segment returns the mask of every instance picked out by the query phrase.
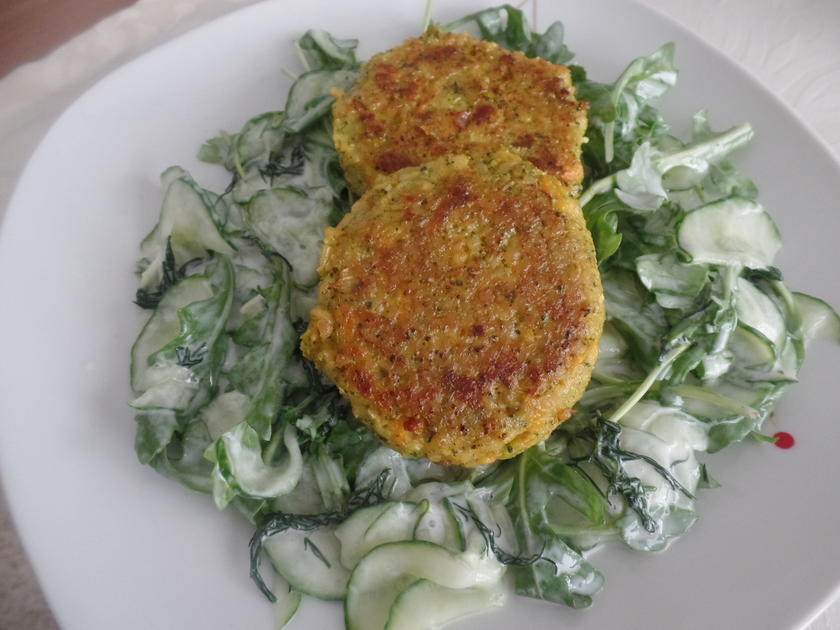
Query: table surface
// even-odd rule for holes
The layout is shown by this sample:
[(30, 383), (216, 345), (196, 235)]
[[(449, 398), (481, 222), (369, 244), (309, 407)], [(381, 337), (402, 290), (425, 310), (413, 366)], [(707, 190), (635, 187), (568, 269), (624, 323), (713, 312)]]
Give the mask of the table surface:
[[(0, 4), (0, 79), (0, 122), (0, 142), (6, 147), (20, 147), (13, 158), (0, 158), (0, 220), (12, 187), (27, 158), (52, 121), (71, 100), (99, 77), (145, 50), (195, 26), (255, 0), (92, 0), (7, 0)], [(840, 4), (832, 0), (800, 0), (791, 3), (780, 0), (709, 0), (700, 4), (692, 0), (641, 0), (645, 4), (681, 23), (735, 60), (785, 100), (823, 138), (837, 157), (840, 153), (840, 57)], [(25, 628), (29, 630), (51, 630), (57, 627), (17, 539), (9, 512), (0, 492), (0, 628)], [(66, 86), (39, 85), (38, 73), (49, 75), (76, 57), (84, 59), (86, 53), (89, 62), (64, 74)], [(840, 629), (840, 601), (815, 620), (807, 630)], [(93, 51), (97, 52), (95, 63), (91, 61)]]
[(0, 77), (4, 76), (23, 63), (36, 60), (108, 15), (135, 3), (137, 0), (62, 0), (60, 5), (51, 0), (11, 0), (0, 4)]

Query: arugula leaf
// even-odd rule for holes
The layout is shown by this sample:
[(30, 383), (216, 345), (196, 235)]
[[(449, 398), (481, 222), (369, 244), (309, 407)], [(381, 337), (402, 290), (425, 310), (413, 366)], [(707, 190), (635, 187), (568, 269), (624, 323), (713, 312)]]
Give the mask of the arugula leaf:
[(616, 187), (614, 191), (617, 197), (627, 205), (635, 210), (646, 211), (657, 209), (667, 196), (662, 184), (662, 174), (658, 169), (654, 160), (660, 153), (648, 142), (644, 142), (634, 153), (629, 167), (618, 172), (615, 177)]
[(597, 260), (600, 265), (617, 252), (622, 242), (623, 235), (619, 227), (618, 214), (626, 209), (625, 205), (617, 199), (612, 192), (595, 197), (584, 209), (584, 214), (588, 228), (592, 235), (597, 254)]
[(376, 436), (370, 430), (350, 417), (336, 423), (325, 442), (326, 447), (333, 457), (339, 457), (349, 482), (355, 486), (356, 473), (367, 456), (381, 446)]
[(552, 500), (562, 500), (596, 526), (605, 524), (608, 520), (606, 500), (579, 467), (570, 465), (557, 456), (553, 456), (545, 451), (535, 451), (530, 457), (531, 475), (538, 475), (541, 481), (552, 488)]
[(135, 450), (140, 462), (144, 464), (150, 464), (170, 443), (179, 424), (175, 411), (170, 409), (149, 409), (143, 411), (136, 416), (137, 428), (135, 439)]
[(621, 335), (629, 347), (631, 355), (646, 371), (658, 363), (660, 350), (668, 328), (666, 318), (662, 309), (644, 288), (633, 273), (615, 268), (602, 277), (602, 281), (607, 309), (608, 319)]
[[(516, 592), (522, 595), (562, 603), (574, 608), (582, 608), (591, 605), (592, 595), (601, 589), (603, 577), (559, 536), (554, 533), (546, 513), (546, 507), (557, 487), (565, 488), (564, 483), (570, 483), (574, 486), (578, 483), (564, 468), (549, 461), (546, 454), (539, 452), (539, 447), (534, 447), (518, 456), (514, 466), (515, 472), (507, 504), (514, 526), (521, 555), (539, 554), (539, 559), (527, 565), (512, 567)], [(599, 507), (597, 502), (591, 501), (582, 508), (600, 521), (603, 513), (603, 504)]]
[(292, 326), (289, 317), (290, 276), (288, 265), (276, 256), (272, 263), (275, 275), (272, 287), (263, 293), (268, 306), (258, 323), (260, 330), (259, 338), (265, 340), (244, 355), (230, 373), (231, 381), (237, 389), (250, 397), (251, 402), (245, 420), (263, 440), (271, 437), (273, 423), (281, 406), (287, 386), (281, 377), (292, 356), (297, 345), (297, 335)]
[(451, 32), (459, 28), (472, 23), (477, 27), (481, 38), (495, 43), (510, 50), (521, 51), (529, 57), (539, 57), (556, 64), (565, 64), (575, 56), (564, 43), (564, 29), (562, 23), (554, 22), (542, 35), (532, 32), (523, 11), (510, 5), (504, 5), (498, 7), (486, 9), (466, 16), (456, 21), (443, 26), (441, 30)]
[(647, 56), (638, 58), (632, 61), (612, 86), (587, 82), (577, 85), (578, 98), (590, 101), (590, 124), (599, 129), (603, 139), (603, 160), (608, 164), (613, 161), (615, 134), (625, 141), (631, 139), (637, 131), (639, 118), (644, 107), (648, 106), (662, 96), (676, 82), (677, 72), (673, 62), (674, 46), (671, 42)]

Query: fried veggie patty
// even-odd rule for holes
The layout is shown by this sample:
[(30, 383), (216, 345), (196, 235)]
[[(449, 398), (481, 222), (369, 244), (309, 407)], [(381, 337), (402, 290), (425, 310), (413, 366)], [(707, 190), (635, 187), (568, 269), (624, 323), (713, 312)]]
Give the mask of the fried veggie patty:
[(583, 178), (580, 149), (586, 128), (586, 103), (576, 102), (568, 68), (511, 51), (464, 34), (444, 34), (434, 30), (370, 59), (363, 67), (361, 78), (349, 92), (339, 95), (334, 106), (334, 139), (349, 184), (360, 195), (381, 176), (408, 166), (417, 166), (448, 153), (480, 153), (506, 147), (567, 185), (577, 187)]
[(336, 228), (328, 229), (320, 263), (320, 297), (301, 345), (304, 354), (332, 379), (352, 404), (353, 412), (394, 449), (410, 457), (424, 456), (438, 463), (473, 466), (511, 457), (546, 438), (559, 423), (567, 419), (588, 382), (595, 362), (604, 316), (603, 297), (592, 240), (577, 202), (567, 187), (507, 150), (479, 156), (452, 155), (384, 177), (357, 202)]

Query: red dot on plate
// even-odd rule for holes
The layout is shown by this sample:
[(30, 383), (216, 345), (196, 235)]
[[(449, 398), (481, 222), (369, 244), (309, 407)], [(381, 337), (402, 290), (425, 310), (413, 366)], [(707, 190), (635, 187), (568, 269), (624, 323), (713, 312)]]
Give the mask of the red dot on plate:
[(795, 442), (794, 437), (790, 433), (786, 432), (777, 432), (772, 436), (776, 439), (775, 444), (778, 448), (785, 449), (789, 449), (794, 446)]

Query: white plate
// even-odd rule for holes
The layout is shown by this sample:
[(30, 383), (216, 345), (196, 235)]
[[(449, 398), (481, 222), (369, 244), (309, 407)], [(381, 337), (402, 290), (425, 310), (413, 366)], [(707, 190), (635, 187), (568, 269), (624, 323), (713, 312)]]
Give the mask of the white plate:
[[(224, 174), (194, 159), (201, 142), (221, 129), (236, 130), (249, 115), (282, 107), (288, 85), (280, 67), (297, 68), (291, 40), (312, 25), (362, 39), (363, 58), (419, 32), (423, 4), (375, 0), (339, 3), (310, 0), (257, 5), (198, 29), (120, 69), (85, 94), (56, 123), (32, 159), (19, 184), (4, 227), (0, 252), (0, 348), (0, 458), (7, 494), (26, 547), (61, 625), (69, 630), (271, 628), (270, 608), (247, 578), (249, 526), (232, 513), (218, 514), (207, 498), (190, 493), (135, 462), (127, 375), (128, 351), (143, 316), (131, 303), (138, 241), (154, 222), (160, 198), (157, 175), (173, 162), (185, 166), (208, 187), (224, 187)], [(750, 443), (711, 458), (711, 471), (724, 488), (699, 495), (700, 520), (691, 533), (664, 554), (641, 554), (610, 548), (593, 557), (608, 582), (592, 609), (582, 612), (514, 597), (501, 614), (469, 620), (458, 627), (500, 629), (527, 621), (529, 628), (733, 628), (792, 628), (804, 623), (820, 609), (840, 583), (840, 549), (836, 536), (840, 512), (835, 485), (840, 473), (836, 348), (822, 347), (813, 350), (799, 383), (783, 402), (768, 429), (794, 432), (798, 444), (790, 452)], [(562, 1), (540, 4), (539, 26), (564, 19), (570, 45), (593, 77), (611, 81), (631, 58), (650, 51), (666, 40), (676, 40), (682, 78), (667, 107), (673, 121), (686, 121), (696, 108), (710, 106), (716, 128), (750, 119), (758, 137), (741, 162), (759, 184), (764, 202), (780, 224), (787, 243), (778, 260), (791, 286), (840, 303), (835, 236), (840, 230), (840, 171), (825, 149), (769, 93), (718, 54), (657, 15), (631, 3)], [(306, 600), (293, 628), (340, 628), (339, 607)], [(437, 18), (445, 22), (486, 4), (472, 0), (438, 6)]]

